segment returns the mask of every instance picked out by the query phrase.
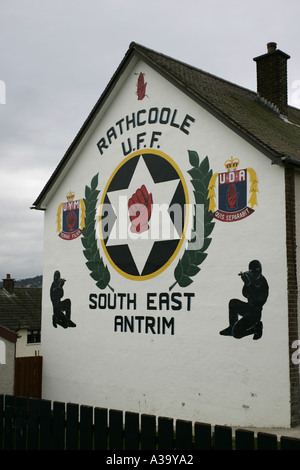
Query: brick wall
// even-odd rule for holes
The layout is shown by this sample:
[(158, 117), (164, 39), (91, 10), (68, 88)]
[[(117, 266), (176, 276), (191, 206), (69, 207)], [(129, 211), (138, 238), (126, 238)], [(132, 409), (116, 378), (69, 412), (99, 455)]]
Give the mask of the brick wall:
[(296, 224), (295, 201), (295, 192), (294, 169), (286, 166), (285, 171), (286, 203), (286, 215), (287, 267), (288, 283), (287, 287), (288, 291), (288, 315), (289, 337), (289, 353), (290, 375), (291, 410), (291, 426), (300, 425), (300, 397), (299, 374), (299, 365), (292, 362), (291, 358), (294, 350), (291, 347), (293, 341), (299, 339), (298, 326), (298, 298), (297, 275), (296, 242)]
[(268, 43), (268, 53), (254, 59), (257, 64), (257, 91), (260, 96), (277, 107), (281, 114), (287, 115), (288, 107), (287, 84), (287, 62), (289, 56), (276, 48), (276, 43)]

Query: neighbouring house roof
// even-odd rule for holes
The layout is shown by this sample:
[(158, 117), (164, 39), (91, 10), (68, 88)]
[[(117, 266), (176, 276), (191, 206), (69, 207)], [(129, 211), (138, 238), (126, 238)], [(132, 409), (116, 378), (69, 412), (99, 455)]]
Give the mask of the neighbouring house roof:
[(41, 327), (41, 310), (42, 288), (21, 288), (15, 287), (12, 294), (8, 293), (4, 288), (0, 288), (0, 324), (12, 331), (19, 331), (20, 329), (39, 330)]
[(15, 343), (17, 342), (18, 334), (5, 327), (1, 325), (0, 326), (0, 338), (6, 339), (7, 340), (13, 343)]
[(43, 209), (43, 201), (47, 193), (52, 186), (63, 169), (68, 162), (98, 113), (113, 89), (120, 76), (131, 59), (135, 56), (143, 60), (165, 78), (230, 128), (259, 149), (276, 163), (281, 164), (289, 162), (300, 166), (300, 110), (288, 105), (288, 116), (284, 117), (273, 107), (260, 98), (259, 94), (218, 77), (192, 66), (152, 50), (136, 43), (132, 42), (121, 63), (98, 101), (41, 193), (33, 204), (35, 209)]

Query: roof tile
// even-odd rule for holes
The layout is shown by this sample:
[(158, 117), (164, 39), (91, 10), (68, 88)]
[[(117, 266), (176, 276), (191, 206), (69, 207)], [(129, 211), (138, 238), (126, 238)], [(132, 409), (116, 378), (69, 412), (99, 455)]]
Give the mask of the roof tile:
[(12, 296), (6, 293), (5, 289), (0, 289), (0, 324), (13, 331), (18, 331), (23, 328), (26, 328), (32, 330), (36, 330), (41, 328), (41, 306), (42, 288), (23, 288), (15, 287)]

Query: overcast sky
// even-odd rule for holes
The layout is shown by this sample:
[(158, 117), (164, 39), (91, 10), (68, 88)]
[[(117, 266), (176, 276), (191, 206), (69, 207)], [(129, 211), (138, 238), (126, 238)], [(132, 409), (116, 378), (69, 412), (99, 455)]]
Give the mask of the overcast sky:
[(278, 48), (292, 56), (288, 63), (288, 82), (289, 104), (300, 108), (300, 51), (299, 30), (300, 0), (253, 0), (249, 3), (238, 0), (113, 0), (0, 0), (0, 196), (1, 200), (0, 221), (0, 280), (8, 273), (17, 280), (42, 274), (43, 228), (44, 213), (29, 209), (41, 191), (109, 81), (133, 41), (178, 59), (252, 90), (256, 90), (256, 75), (254, 57), (266, 53), (267, 42), (277, 42)]

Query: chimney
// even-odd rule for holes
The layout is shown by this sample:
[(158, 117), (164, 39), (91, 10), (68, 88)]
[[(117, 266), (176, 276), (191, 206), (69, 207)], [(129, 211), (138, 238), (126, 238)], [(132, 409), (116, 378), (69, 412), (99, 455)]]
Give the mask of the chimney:
[(9, 294), (13, 294), (14, 288), (14, 279), (11, 278), (10, 274), (7, 274), (7, 275), (6, 279), (3, 279), (3, 287)]
[(267, 44), (267, 53), (253, 59), (256, 63), (257, 71), (257, 92), (259, 96), (278, 108), (279, 112), (287, 117), (288, 104), (287, 91), (287, 60), (291, 57), (278, 49), (277, 50), (277, 45), (274, 41)]

